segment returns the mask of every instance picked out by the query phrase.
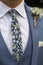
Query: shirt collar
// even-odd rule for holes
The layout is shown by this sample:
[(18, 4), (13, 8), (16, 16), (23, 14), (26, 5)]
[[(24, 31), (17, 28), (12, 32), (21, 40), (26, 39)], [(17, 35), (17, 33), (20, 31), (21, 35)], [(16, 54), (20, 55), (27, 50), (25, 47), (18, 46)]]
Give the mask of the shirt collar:
[[(4, 4), (4, 3), (0, 1), (0, 17), (4, 16), (8, 11), (8, 10), (12, 9), (11, 8)], [(18, 10), (18, 12), (21, 16), (26, 17), (24, 4), (24, 0), (23, 1), (23, 2), (15, 8), (14, 8), (17, 12)]]

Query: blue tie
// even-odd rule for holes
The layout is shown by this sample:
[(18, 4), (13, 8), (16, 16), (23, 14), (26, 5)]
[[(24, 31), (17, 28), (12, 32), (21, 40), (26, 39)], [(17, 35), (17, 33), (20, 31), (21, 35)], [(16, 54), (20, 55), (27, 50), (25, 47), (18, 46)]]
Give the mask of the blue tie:
[(12, 8), (9, 12), (12, 18), (11, 24), (11, 28), (12, 38), (13, 47), (12, 45), (13, 50), (12, 48), (13, 53), (14, 54), (12, 54), (16, 62), (20, 61), (20, 59), (21, 59), (23, 54), (22, 41), (21, 35), (20, 26), (18, 23), (17, 19), (16, 18), (16, 11), (13, 9)]

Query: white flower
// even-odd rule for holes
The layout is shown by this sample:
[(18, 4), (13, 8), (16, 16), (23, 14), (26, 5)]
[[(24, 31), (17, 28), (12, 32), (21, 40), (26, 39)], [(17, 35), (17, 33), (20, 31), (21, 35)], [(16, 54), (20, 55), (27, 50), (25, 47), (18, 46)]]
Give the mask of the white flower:
[(41, 11), (38, 7), (34, 7), (33, 9), (32, 7), (30, 11), (33, 16), (35, 16), (40, 17), (40, 13)]
[(33, 7), (33, 9), (32, 7), (30, 11), (34, 19), (34, 22), (33, 23), (35, 28), (37, 24), (37, 19), (41, 18), (41, 17), (43, 14), (40, 13), (43, 11), (43, 9), (37, 7)]

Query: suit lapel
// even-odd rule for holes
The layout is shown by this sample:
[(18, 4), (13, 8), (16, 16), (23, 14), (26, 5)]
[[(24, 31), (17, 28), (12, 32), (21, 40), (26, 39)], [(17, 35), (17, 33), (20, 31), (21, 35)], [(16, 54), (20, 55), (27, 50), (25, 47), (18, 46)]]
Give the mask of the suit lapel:
[(39, 35), (37, 31), (36, 33), (37, 28), (34, 28), (33, 23), (33, 19), (30, 13), (29, 11), (29, 13), (28, 16), (29, 14), (30, 25), (32, 33), (33, 45), (33, 51), (32, 60), (32, 65), (34, 64), (35, 65), (36, 65), (37, 61), (38, 51), (38, 35)]
[(34, 28), (33, 23), (33, 18), (29, 10), (29, 6), (26, 6), (26, 11), (28, 18), (30, 29), (31, 29), (32, 39), (33, 48), (32, 59), (31, 65), (36, 65), (37, 61), (38, 51), (38, 40), (39, 34), (37, 30), (37, 26), (36, 28)]

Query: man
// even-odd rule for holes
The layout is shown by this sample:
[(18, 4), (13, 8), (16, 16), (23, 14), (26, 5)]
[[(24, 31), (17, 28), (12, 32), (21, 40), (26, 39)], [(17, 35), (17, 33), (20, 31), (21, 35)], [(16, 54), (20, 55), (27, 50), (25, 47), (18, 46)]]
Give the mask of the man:
[[(43, 58), (42, 61), (40, 60), (40, 56), (42, 58), (43, 57), (43, 51), (42, 50), (43, 50), (43, 47), (42, 46), (43, 46), (43, 30), (42, 29), (43, 29), (43, 17), (42, 18), (40, 18), (40, 20), (38, 20), (39, 22), (37, 22), (37, 26), (35, 28), (33, 24), (34, 20), (33, 20), (33, 16), (31, 15), (30, 9), (31, 7), (29, 7), (24, 3), (24, 0), (2, 0), (0, 1), (0, 65), (43, 65)], [(11, 23), (12, 23), (12, 20), (17, 24), (16, 22), (18, 21), (18, 23), (20, 27), (20, 30), (21, 30), (21, 37), (22, 37), (22, 46), (23, 46), (23, 49), (22, 49), (23, 50), (23, 54), (21, 55), (22, 56), (20, 60), (18, 60), (18, 56), (16, 56), (17, 55), (19, 54), (20, 55), (19, 53), (15, 55), (16, 56), (16, 60), (14, 59), (15, 57), (11, 55), (13, 54), (12, 47), (13, 44), (12, 43), (13, 40), (12, 40), (12, 34), (11, 33), (15, 32), (15, 30), (14, 30), (15, 28), (13, 29), (14, 31), (12, 32), (11, 30)], [(12, 15), (12, 13), (11, 13), (11, 9), (13, 10), (13, 9), (16, 10), (17, 13), (16, 13), (16, 18)], [(13, 16), (14, 18), (11, 17)], [(12, 27), (13, 28), (15, 25)], [(15, 22), (15, 20), (17, 21)], [(17, 20), (16, 19), (17, 18)], [(15, 33), (14, 34), (15, 35)], [(42, 53), (40, 54), (40, 53)], [(14, 15), (15, 15), (15, 14)], [(11, 15), (12, 15), (12, 16)], [(41, 21), (41, 22), (40, 22)], [(18, 26), (17, 26), (18, 27)], [(17, 31), (17, 30), (16, 30)], [(17, 39), (18, 40), (18, 39)], [(21, 44), (20, 45), (21, 45)], [(15, 47), (14, 47), (15, 48)], [(21, 48), (21, 47), (20, 47)], [(18, 49), (19, 50), (19, 49)], [(15, 52), (15, 51), (14, 51)], [(15, 53), (14, 53), (15, 54)], [(40, 61), (41, 61), (41, 62)]]

